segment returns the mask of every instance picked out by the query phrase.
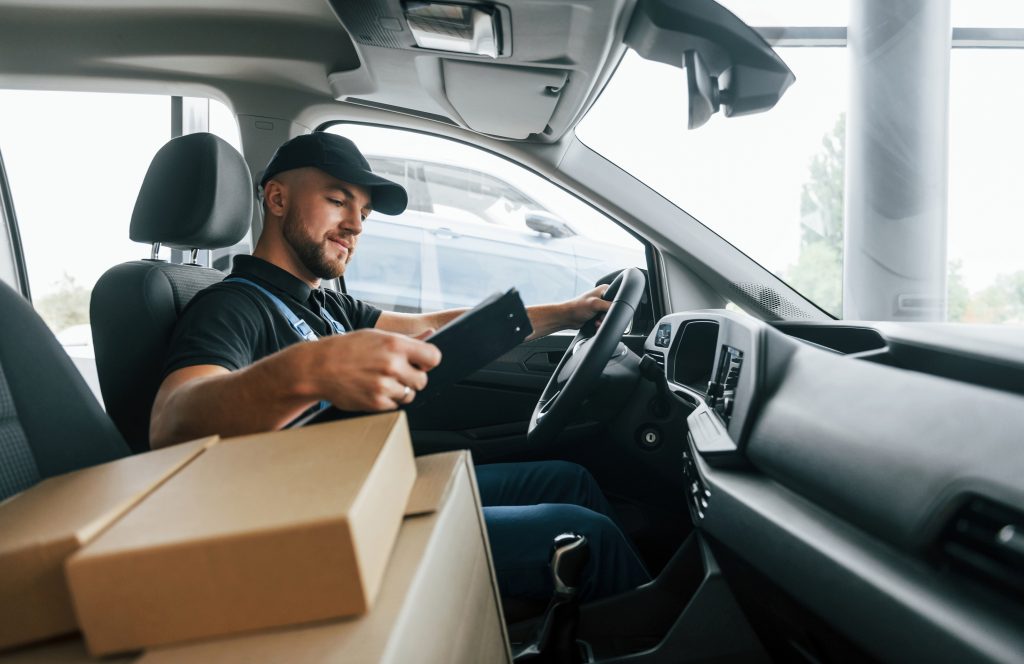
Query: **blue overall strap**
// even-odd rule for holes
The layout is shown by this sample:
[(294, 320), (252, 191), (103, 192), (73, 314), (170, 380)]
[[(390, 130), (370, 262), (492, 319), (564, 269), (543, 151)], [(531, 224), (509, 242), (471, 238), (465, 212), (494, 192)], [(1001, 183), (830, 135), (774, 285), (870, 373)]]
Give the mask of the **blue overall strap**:
[(321, 317), (328, 322), (333, 329), (335, 334), (343, 334), (347, 331), (343, 324), (332, 317), (325, 307), (319, 304), (319, 312)]
[[(307, 341), (315, 341), (318, 337), (308, 324), (300, 318), (278, 297), (265, 288), (256, 283), (244, 278), (233, 276), (229, 276), (224, 280), (244, 283), (250, 285), (265, 294), (273, 303), (276, 307), (287, 319), (291, 327)], [(334, 323), (333, 318), (330, 322)]]
[[(248, 284), (266, 295), (286, 318), (293, 329), (308, 341), (315, 341), (319, 338), (306, 322), (300, 318), (278, 297), (265, 288), (245, 278), (234, 276), (229, 276), (223, 281), (233, 281)], [(321, 314), (328, 322), (337, 334), (342, 334), (346, 331), (343, 325), (330, 316), (324, 308), (320, 307)], [(330, 402), (322, 401), (316, 406), (317, 410), (323, 410), (331, 406)]]
[[(316, 340), (317, 336), (305, 321), (300, 318), (279, 298), (263, 287), (245, 278), (234, 276), (229, 276), (224, 281), (235, 281), (248, 284), (258, 289), (270, 298), (296, 331), (307, 340)], [(319, 314), (330, 326), (336, 334), (343, 334), (347, 331), (344, 325), (331, 316), (327, 309), (318, 303)]]

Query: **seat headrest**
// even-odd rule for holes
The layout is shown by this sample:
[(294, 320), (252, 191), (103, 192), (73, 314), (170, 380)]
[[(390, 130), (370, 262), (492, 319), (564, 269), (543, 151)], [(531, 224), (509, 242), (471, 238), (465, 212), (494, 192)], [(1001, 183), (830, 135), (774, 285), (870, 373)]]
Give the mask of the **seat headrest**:
[(172, 139), (157, 152), (147, 172), (134, 208), (130, 228), (130, 240), (146, 243), (158, 242), (176, 249), (212, 249), (230, 246), (240, 241), (249, 229), (253, 206), (253, 187), (250, 172), (242, 156), (223, 140), (209, 133), (195, 133)]

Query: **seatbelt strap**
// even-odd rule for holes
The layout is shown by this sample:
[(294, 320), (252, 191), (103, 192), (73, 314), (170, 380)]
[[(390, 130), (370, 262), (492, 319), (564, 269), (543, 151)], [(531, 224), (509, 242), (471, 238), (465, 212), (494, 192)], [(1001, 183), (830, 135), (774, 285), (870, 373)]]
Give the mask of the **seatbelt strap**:
[[(307, 341), (316, 341), (318, 337), (308, 324), (294, 313), (282, 300), (267, 289), (252, 281), (241, 277), (229, 276), (223, 281), (232, 281), (246, 284), (255, 288), (269, 298), (280, 312), (285, 316), (291, 327)], [(346, 331), (343, 325), (331, 316), (321, 304), (319, 313), (331, 326), (336, 334), (344, 334)], [(329, 401), (321, 401), (315, 408), (319, 411), (331, 406)]]
[[(224, 280), (248, 284), (257, 289), (269, 298), (280, 312), (285, 316), (291, 327), (307, 341), (314, 341), (318, 339), (317, 335), (306, 322), (298, 316), (278, 297), (267, 289), (252, 281), (241, 277), (229, 276)], [(323, 306), (318, 303), (320, 316), (329, 324), (336, 334), (343, 334), (347, 331), (344, 326), (333, 317), (329, 313)]]

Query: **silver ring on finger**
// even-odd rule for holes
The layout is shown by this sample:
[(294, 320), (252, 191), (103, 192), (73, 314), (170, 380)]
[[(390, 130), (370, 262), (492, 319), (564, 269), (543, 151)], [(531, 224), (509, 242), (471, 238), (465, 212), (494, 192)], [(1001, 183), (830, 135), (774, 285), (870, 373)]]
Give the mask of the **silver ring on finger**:
[(408, 400), (412, 391), (412, 389), (407, 385), (405, 385), (402, 397), (403, 401), (404, 401)]

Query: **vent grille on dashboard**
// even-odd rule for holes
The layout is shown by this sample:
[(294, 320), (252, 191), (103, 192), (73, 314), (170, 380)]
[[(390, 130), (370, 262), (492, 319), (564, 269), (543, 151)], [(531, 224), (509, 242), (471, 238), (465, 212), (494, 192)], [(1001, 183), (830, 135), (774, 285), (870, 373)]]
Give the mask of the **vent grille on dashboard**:
[(942, 534), (939, 544), (939, 554), (944, 564), (954, 570), (968, 574), (1000, 591), (1015, 594), (1019, 599), (1024, 598), (1024, 513), (993, 501), (981, 498), (974, 498), (958, 511)]
[(770, 316), (779, 319), (787, 320), (794, 319), (807, 319), (811, 317), (802, 309), (770, 287), (757, 283), (733, 282), (730, 286), (737, 292), (745, 296), (748, 303), (753, 304)]
[(743, 360), (743, 352), (727, 345), (722, 345), (719, 357), (719, 364), (714, 379), (708, 384), (708, 392), (714, 410), (728, 427), (730, 422), (736, 398), (736, 393), (739, 383), (739, 378)]

